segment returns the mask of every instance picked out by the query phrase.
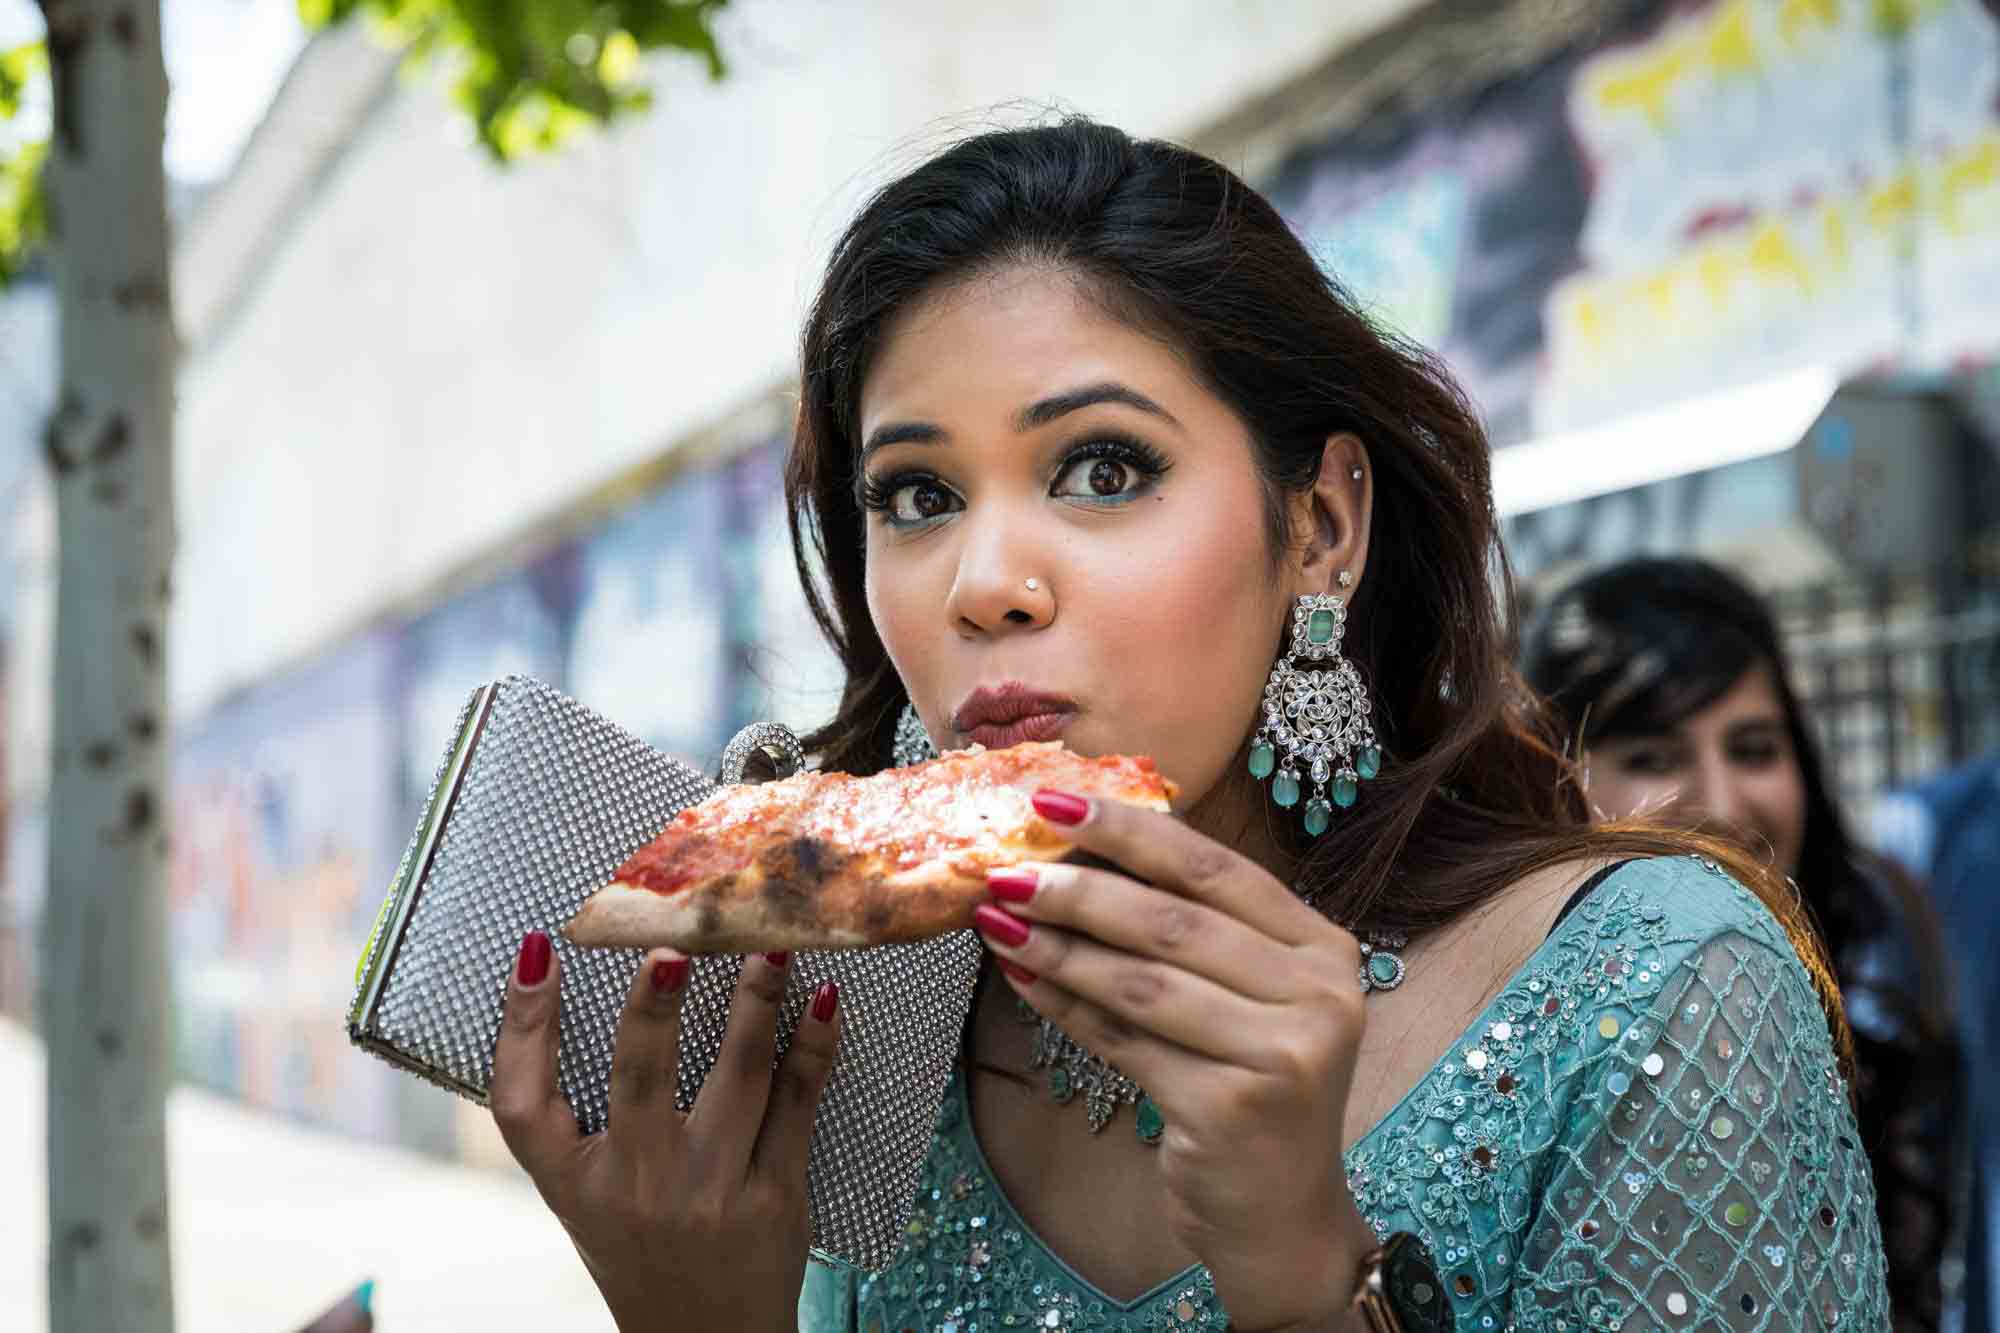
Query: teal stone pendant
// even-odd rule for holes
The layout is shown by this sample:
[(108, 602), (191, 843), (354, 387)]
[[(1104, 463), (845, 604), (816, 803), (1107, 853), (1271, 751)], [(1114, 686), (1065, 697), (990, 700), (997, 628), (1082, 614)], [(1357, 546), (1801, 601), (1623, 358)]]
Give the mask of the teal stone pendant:
[(1304, 827), (1310, 836), (1317, 837), (1324, 833), (1331, 824), (1331, 808), (1325, 800), (1316, 798), (1308, 803), (1304, 816)]
[(1248, 770), (1253, 778), (1260, 780), (1270, 777), (1275, 770), (1276, 754), (1274, 747), (1267, 743), (1259, 742), (1251, 747), (1248, 762)]
[(1264, 688), (1262, 717), (1247, 754), (1247, 769), (1254, 780), (1271, 782), (1270, 797), (1280, 809), (1299, 810), (1306, 835), (1317, 839), (1330, 829), (1334, 810), (1351, 808), (1358, 799), (1360, 782), (1379, 775), (1383, 758), (1370, 721), (1372, 705), (1355, 664), (1340, 653), (1348, 612), (1340, 595), (1318, 594), (1298, 597), (1292, 609), (1290, 642), (1286, 654), (1276, 662)]
[(1140, 1098), (1137, 1108), (1135, 1132), (1140, 1140), (1149, 1144), (1157, 1144), (1164, 1133), (1165, 1119), (1159, 1107), (1148, 1094)]
[(1361, 943), (1362, 964), (1359, 970), (1359, 979), (1363, 992), (1392, 990), (1401, 985), (1406, 976), (1406, 966), (1398, 951), (1407, 944), (1407, 936), (1384, 934), (1367, 936)]
[(1052, 1099), (1061, 1105), (1069, 1102), (1074, 1094), (1074, 1088), (1069, 1071), (1061, 1066), (1050, 1070), (1048, 1082)]

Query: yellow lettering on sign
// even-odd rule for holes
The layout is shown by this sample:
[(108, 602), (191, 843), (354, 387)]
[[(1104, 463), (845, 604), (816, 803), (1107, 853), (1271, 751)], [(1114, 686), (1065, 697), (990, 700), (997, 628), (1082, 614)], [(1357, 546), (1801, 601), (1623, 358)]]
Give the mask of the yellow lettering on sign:
[(1811, 280), (1807, 267), (1783, 225), (1776, 221), (1769, 221), (1759, 227), (1751, 238), (1748, 253), (1749, 266), (1759, 277), (1789, 279), (1803, 292), (1810, 292)]
[(1596, 94), (1606, 111), (1642, 110), (1656, 128), (1665, 129), (1668, 123), (1668, 102), (1674, 85), (1688, 73), (1693, 58), (1685, 43), (1677, 42), (1656, 55), (1631, 62), (1627, 72), (1603, 77)]
[(1918, 199), (1918, 187), (1914, 170), (1906, 169), (1895, 177), (1882, 185), (1868, 191), (1865, 201), (1868, 221), (1877, 228), (1885, 230), (1916, 210)]
[(1729, 300), (1730, 288), (1741, 262), (1735, 246), (1725, 247), (1717, 244), (1706, 249), (1696, 259), (1696, 270), (1712, 303), (1719, 308), (1726, 308)]
[(1673, 314), (1674, 292), (1676, 274), (1674, 268), (1668, 268), (1660, 273), (1642, 280), (1640, 286), (1644, 296), (1654, 315), (1663, 321), (1670, 320)]
[(1844, 210), (1837, 204), (1829, 204), (1823, 212), (1822, 229), (1825, 252), (1835, 273), (1845, 272), (1849, 265), (1849, 245)]
[(1801, 30), (1810, 22), (1825, 28), (1835, 28), (1840, 22), (1840, 0), (1782, 0), (1780, 11), (1781, 29), (1788, 43), (1798, 45)]
[(1571, 317), (1580, 335), (1594, 348), (1602, 348), (1608, 339), (1608, 331), (1601, 306), (1596, 299), (1587, 296), (1575, 298), (1571, 306)]
[(1751, 32), (1748, 0), (1730, 0), (1718, 12), (1710, 27), (1705, 44), (1707, 56), (1717, 73), (1721, 75), (1755, 73), (1758, 67), (1755, 43)]
[(1967, 225), (1963, 207), (1965, 196), (1983, 188), (1991, 188), (2000, 182), (2000, 134), (1989, 133), (1966, 151), (1946, 161), (1941, 174), (1938, 207), (1944, 226), (1955, 234), (1965, 232)]

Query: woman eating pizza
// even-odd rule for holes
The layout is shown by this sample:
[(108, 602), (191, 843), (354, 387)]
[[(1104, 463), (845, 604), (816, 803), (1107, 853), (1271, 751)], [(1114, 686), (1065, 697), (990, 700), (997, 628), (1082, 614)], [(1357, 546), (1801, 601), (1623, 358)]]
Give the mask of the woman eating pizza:
[(786, 472), (795, 546), (813, 608), (848, 673), (837, 715), (805, 743), (822, 771), (866, 775), (949, 751), (1055, 741), (1082, 755), (1148, 756), (1173, 786), (1171, 811), (1055, 788), (1033, 794), (1035, 815), (1081, 856), (992, 865), (972, 917), (990, 952), (899, 1258), (879, 1274), (807, 1263), (806, 1146), (841, 1024), (839, 994), (823, 987), (774, 1077), (770, 1066), (787, 956), (747, 960), (722, 1051), (691, 1112), (676, 1112), (672, 1072), (686, 959), (662, 949), (640, 967), (617, 1035), (608, 1130), (580, 1139), (553, 1081), (559, 980), (545, 936), (524, 941), (496, 1054), (492, 1106), (510, 1147), (568, 1230), (622, 1331), (1352, 1330), (1882, 1329), (1888, 1322), (1881, 1239), (1846, 1082), (1847, 1033), (1825, 959), (1783, 877), (1724, 842), (1643, 824), (1592, 825), (1575, 770), (1510, 664), (1484, 432), (1435, 359), (1384, 334), (1332, 283), (1266, 200), (1212, 160), (1080, 119), (966, 140), (879, 191), (838, 241), (803, 336), (799, 425)]

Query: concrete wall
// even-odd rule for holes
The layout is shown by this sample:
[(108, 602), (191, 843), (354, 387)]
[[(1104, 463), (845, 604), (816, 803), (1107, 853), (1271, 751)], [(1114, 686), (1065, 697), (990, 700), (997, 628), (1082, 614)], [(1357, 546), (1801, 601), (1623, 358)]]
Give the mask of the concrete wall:
[(1182, 0), (1146, 8), (1032, 2), (998, 5), (905, 0), (843, 5), (752, 0), (721, 26), (732, 74), (717, 86), (685, 61), (656, 68), (657, 108), (609, 136), (584, 138), (556, 157), (500, 171), (482, 157), (434, 87), (406, 87), (377, 105), (269, 255), (252, 290), (200, 334), (181, 381), (181, 547), (173, 648), (175, 710), (191, 718), (226, 692), (323, 645), (607, 479), (727, 413), (789, 374), (800, 316), (827, 246), (867, 188), (975, 109), (1009, 98), (1052, 99), (1145, 133), (1186, 134), (1413, 4), (1409, 1)]

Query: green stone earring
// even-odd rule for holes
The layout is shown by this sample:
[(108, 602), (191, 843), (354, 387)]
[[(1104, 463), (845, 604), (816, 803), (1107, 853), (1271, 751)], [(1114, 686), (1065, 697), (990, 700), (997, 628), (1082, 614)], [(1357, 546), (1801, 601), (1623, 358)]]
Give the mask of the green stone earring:
[[(1371, 706), (1356, 667), (1339, 652), (1347, 615), (1342, 597), (1322, 594), (1298, 597), (1293, 611), (1290, 648), (1273, 668), (1264, 692), (1263, 718), (1249, 751), (1248, 768), (1254, 779), (1271, 781), (1271, 797), (1282, 809), (1295, 809), (1304, 798), (1303, 821), (1307, 834), (1317, 838), (1330, 826), (1334, 806), (1350, 808), (1357, 799), (1360, 781), (1376, 777), (1382, 761), (1370, 718)], [(1352, 578), (1342, 571), (1343, 588)]]

